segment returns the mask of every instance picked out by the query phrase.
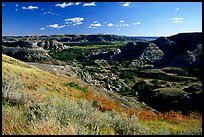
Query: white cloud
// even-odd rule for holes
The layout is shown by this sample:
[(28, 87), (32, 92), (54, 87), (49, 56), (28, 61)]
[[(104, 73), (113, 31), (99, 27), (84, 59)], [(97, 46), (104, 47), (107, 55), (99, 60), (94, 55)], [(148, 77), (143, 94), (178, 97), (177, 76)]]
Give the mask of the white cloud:
[(97, 28), (90, 25), (88, 28), (95, 28), (93, 29)]
[(59, 15), (59, 14), (48, 11), (49, 12), (44, 12), (43, 15), (49, 14), (52, 15)]
[(84, 3), (83, 6), (96, 6), (95, 2), (90, 2), (92, 3)]
[(121, 24), (122, 23), (126, 22), (124, 20), (120, 20)]
[(93, 28), (100, 27), (102, 25), (99, 23), (94, 23), (96, 24), (92, 24), (87, 28)]
[(65, 25), (61, 25), (61, 26), (58, 24), (54, 24), (52, 25), (48, 25), (45, 27), (56, 28), (61, 28), (65, 27)]
[(181, 23), (184, 19), (185, 18), (180, 18), (176, 17), (171, 19), (175, 20), (174, 21), (174, 23)]
[(140, 25), (141, 23), (142, 22), (137, 22), (132, 24), (134, 25), (137, 26), (135, 25)]
[(99, 21), (94, 21), (94, 23), (97, 23)]
[(3, 2), (2, 5), (2, 6), (6, 6)]
[(113, 26), (115, 24), (110, 23), (108, 24), (106, 25), (108, 26)]
[(71, 23), (69, 24), (73, 23), (73, 25), (79, 25), (84, 23), (82, 21), (85, 19), (82, 17), (75, 17), (73, 18), (68, 18), (64, 20), (67, 21), (65, 24), (68, 24)]
[(30, 6), (26, 7), (22, 7), (22, 9), (27, 10), (31, 10), (38, 9), (38, 7), (36, 6)]
[[(73, 23), (71, 22), (65, 22), (65, 24), (71, 24)], [(68, 26), (69, 25), (67, 25), (67, 26)]]
[(18, 7), (18, 4), (14, 5), (17, 7)]
[(129, 24), (122, 24), (122, 26), (129, 26)]
[(76, 2), (75, 5), (78, 5), (82, 2)]
[(75, 23), (73, 24), (74, 26), (77, 25), (84, 24), (81, 22), (77, 22), (79, 23)]
[(54, 6), (64, 8), (68, 6), (72, 6), (74, 3), (71, 2), (67, 3), (63, 2), (65, 3), (59, 4), (59, 3)]
[(115, 26), (127, 26), (128, 28), (129, 24), (119, 24)]
[(93, 26), (98, 27), (102, 25), (99, 23), (95, 23), (97, 24), (93, 24)]
[(40, 28), (40, 30), (44, 30), (46, 28)]
[(130, 2), (119, 2), (123, 5), (121, 6), (127, 7), (132, 3)]
[(18, 9), (15, 9), (15, 11), (18, 11)]
[(176, 8), (175, 11), (181, 10), (180, 9), (180, 8)]

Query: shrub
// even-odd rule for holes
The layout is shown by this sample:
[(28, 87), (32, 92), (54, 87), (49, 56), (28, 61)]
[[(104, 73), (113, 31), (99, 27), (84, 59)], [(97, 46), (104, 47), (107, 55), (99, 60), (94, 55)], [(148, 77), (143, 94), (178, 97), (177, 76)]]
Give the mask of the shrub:
[(139, 134), (141, 129), (140, 129), (138, 121), (136, 116), (132, 116), (129, 119), (125, 113), (119, 114), (117, 112), (113, 111), (108, 111), (102, 112), (97, 109), (98, 108), (92, 107), (93, 103), (85, 100), (81, 100), (75, 101), (64, 99), (63, 100), (56, 97), (53, 97), (49, 99), (51, 99), (53, 103), (48, 105), (49, 104), (45, 103), (49, 101), (45, 101), (43, 102), (38, 104), (38, 106), (33, 109), (28, 110), (27, 113), (28, 119), (31, 115), (32, 121), (32, 123), (37, 123), (37, 121), (48, 121), (52, 119), (59, 122), (59, 124), (63, 127), (69, 127), (75, 125), (75, 132), (78, 134)]
[(63, 85), (70, 87), (80, 90), (85, 93), (89, 92), (88, 91), (87, 88), (82, 87), (77, 84), (77, 83), (72, 82), (70, 83), (66, 83)]
[[(133, 114), (129, 116), (124, 113), (118, 113), (115, 111), (107, 111), (101, 112), (96, 108), (91, 106), (95, 104), (97, 108), (98, 101), (90, 102), (86, 100), (77, 100), (63, 99), (53, 95), (48, 97), (43, 102), (39, 103), (32, 107), (26, 110), (21, 107), (20, 111), (16, 106), (12, 106), (7, 112), (3, 107), (2, 123), (3, 127), (3, 134), (36, 134), (40, 135), (49, 134), (64, 134), (71, 135), (69, 134), (84, 135), (93, 135), (98, 134), (113, 135), (147, 135), (152, 134), (156, 135), (173, 134), (202, 134), (201, 128), (195, 124), (191, 126), (191, 123), (184, 124), (180, 121), (184, 118), (178, 113), (172, 112), (164, 114), (156, 114), (150, 111), (143, 112), (137, 113), (137, 116)], [(173, 121), (179, 121), (176, 123)]]
[(3, 79), (2, 84), (2, 100), (10, 102), (10, 103), (15, 105), (16, 104), (20, 105), (21, 104), (25, 104), (27, 101), (27, 95), (19, 92), (21, 91), (19, 90), (22, 90), (24, 86), (20, 80), (14, 76), (9, 76), (9, 78), (7, 80)]

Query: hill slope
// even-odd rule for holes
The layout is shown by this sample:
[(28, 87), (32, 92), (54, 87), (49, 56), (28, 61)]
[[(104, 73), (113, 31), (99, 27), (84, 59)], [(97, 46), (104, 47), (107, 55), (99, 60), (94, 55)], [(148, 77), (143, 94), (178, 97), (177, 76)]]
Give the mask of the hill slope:
[(51, 73), (34, 67), (28, 64), (5, 55), (2, 55), (2, 124), (2, 128), (3, 134), (39, 134), (109, 134), (157, 134), (202, 134), (201, 126), (202, 124), (201, 117), (183, 116), (179, 113), (171, 112), (163, 114), (157, 114), (150, 111), (140, 111), (132, 109), (126, 109), (120, 105), (120, 102), (112, 100), (105, 93), (101, 94), (100, 92), (95, 91), (80, 80), (75, 78), (60, 74)]

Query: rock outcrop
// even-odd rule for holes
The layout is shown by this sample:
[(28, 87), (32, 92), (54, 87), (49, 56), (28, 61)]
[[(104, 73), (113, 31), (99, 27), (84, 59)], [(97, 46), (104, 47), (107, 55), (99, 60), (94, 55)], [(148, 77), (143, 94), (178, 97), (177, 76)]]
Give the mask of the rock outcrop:
[(53, 50), (61, 50), (69, 47), (66, 46), (62, 44), (64, 43), (59, 42), (55, 40), (44, 40), (37, 43), (38, 46), (44, 48), (42, 49)]
[(27, 41), (19, 40), (21, 41), (16, 41), (6, 42), (2, 42), (4, 46), (9, 47), (13, 47), (28, 48), (34, 48), (32, 49), (38, 48), (37, 43), (36, 41)]
[(29, 40), (27, 41), (23, 40), (19, 40), (21, 41), (9, 42), (3, 42), (3, 45), (7, 47), (17, 47), (24, 48), (33, 49), (37, 49), (41, 48), (39, 49), (54, 50), (61, 50), (69, 47), (62, 44), (64, 43), (59, 42), (55, 40), (45, 40), (39, 41), (35, 40), (37, 41)]
[(167, 63), (171, 60), (171, 59), (180, 54), (181, 53), (176, 50), (178, 45), (173, 41), (172, 41), (165, 37), (159, 37), (159, 38), (153, 41), (152, 42), (158, 46), (160, 50), (161, 49), (163, 51), (164, 55), (160, 62), (160, 65), (161, 63), (164, 67), (166, 64)]
[(10, 56), (23, 61), (41, 62), (49, 61), (51, 58), (46, 51), (37, 49), (30, 49), (15, 47), (2, 47), (2, 53), (3, 53)]
[(187, 51), (176, 57), (171, 61), (169, 62), (168, 66), (180, 67), (194, 69), (198, 68), (197, 69), (201, 68), (202, 64), (202, 44), (198, 44), (196, 48), (197, 49), (195, 49), (192, 51), (187, 50)]
[(126, 59), (134, 59), (139, 58), (139, 54), (142, 54), (140, 52), (145, 49), (143, 48), (145, 47), (139, 46), (134, 42), (129, 42), (125, 45), (127, 46), (122, 47), (121, 50), (121, 54), (123, 54)]
[(176, 43), (177, 43), (178, 47), (177, 45), (177, 51), (181, 53), (187, 50), (189, 50), (193, 47), (190, 47), (195, 44), (195, 45), (200, 44), (202, 44), (202, 32), (196, 32), (198, 33), (194, 32), (196, 33), (181, 33), (168, 37), (167, 38)]
[(33, 49), (38, 48), (37, 43), (36, 41), (17, 41), (16, 44), (17, 45), (21, 47), (22, 48), (32, 48)]
[(164, 55), (164, 54), (155, 44), (151, 43), (150, 43), (143, 52), (139, 58), (148, 62), (149, 63), (154, 63), (161, 60)]
[(128, 43), (127, 44), (127, 45), (121, 48), (121, 54), (123, 54), (126, 59), (139, 59), (143, 60), (148, 63), (154, 63), (162, 59), (162, 58), (164, 54), (154, 43), (145, 42), (141, 42), (133, 43), (135, 42), (130, 42)]
[(163, 51), (164, 55), (159, 64), (160, 67), (164, 67), (168, 66), (171, 67), (175, 67), (186, 68), (191, 70), (198, 69), (198, 73), (200, 72), (202, 64), (202, 33), (179, 33), (179, 34), (168, 37), (160, 37), (152, 42), (154, 43)]

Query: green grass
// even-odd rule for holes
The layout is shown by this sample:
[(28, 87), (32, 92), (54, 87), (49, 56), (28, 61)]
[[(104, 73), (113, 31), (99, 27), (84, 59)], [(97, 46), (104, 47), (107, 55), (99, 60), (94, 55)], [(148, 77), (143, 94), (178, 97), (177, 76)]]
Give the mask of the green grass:
[(90, 54), (92, 50), (88, 49), (76, 48), (68, 48), (70, 49), (65, 49), (61, 51), (49, 51), (49, 53), (48, 53), (52, 58), (57, 59), (61, 61), (66, 61), (64, 62), (68, 61), (83, 60), (86, 56)]
[(87, 88), (79, 86), (77, 83), (73, 82), (69, 83), (65, 83), (64, 85), (70, 87), (71, 87), (75, 89), (81, 90), (82, 92), (87, 93), (88, 92)]

